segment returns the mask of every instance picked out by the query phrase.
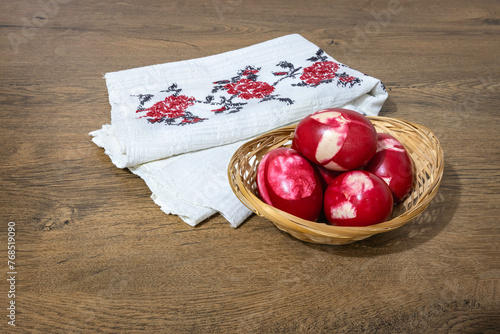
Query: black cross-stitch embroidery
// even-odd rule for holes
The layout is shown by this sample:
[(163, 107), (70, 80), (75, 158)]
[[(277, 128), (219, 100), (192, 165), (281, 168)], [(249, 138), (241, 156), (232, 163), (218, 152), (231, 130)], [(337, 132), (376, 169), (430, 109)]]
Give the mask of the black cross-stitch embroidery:
[(135, 96), (139, 98), (139, 105), (137, 109), (138, 110), (143, 110), (145, 109), (144, 106), (145, 103), (150, 101), (154, 95), (152, 94), (140, 94), (138, 95), (133, 95), (131, 96)]

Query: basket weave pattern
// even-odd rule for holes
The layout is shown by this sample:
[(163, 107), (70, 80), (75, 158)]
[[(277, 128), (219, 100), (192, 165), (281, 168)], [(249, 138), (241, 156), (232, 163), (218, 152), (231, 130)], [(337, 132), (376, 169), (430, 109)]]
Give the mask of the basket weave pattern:
[(256, 182), (257, 166), (264, 155), (271, 150), (280, 147), (289, 146), (296, 126), (288, 126), (262, 135), (242, 145), (234, 154), (229, 164), (228, 171), (229, 182), (236, 196), (251, 210), (258, 215), (265, 217), (272, 221), (276, 227), (303, 241), (314, 243), (337, 245), (346, 244), (361, 240), (376, 234), (393, 230), (407, 223), (415, 218), (425, 210), (437, 192), (442, 177), (444, 164), (444, 154), (438, 140), (430, 130), (422, 126), (393, 118), (373, 116), (369, 118), (379, 133), (387, 133), (395, 137), (404, 145), (412, 159), (414, 172), (413, 188), (409, 194), (399, 203), (395, 206), (390, 221), (364, 227), (347, 227), (335, 226), (304, 220), (275, 208), (259, 200)]

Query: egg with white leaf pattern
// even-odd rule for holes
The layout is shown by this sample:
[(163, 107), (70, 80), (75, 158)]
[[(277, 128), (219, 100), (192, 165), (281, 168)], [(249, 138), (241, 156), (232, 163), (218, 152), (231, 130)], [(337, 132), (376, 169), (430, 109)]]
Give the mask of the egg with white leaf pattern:
[(364, 169), (373, 173), (381, 178), (387, 183), (393, 194), (395, 202), (397, 202), (404, 198), (411, 190), (413, 181), (413, 168), (412, 161), (406, 149), (397, 139), (390, 135), (385, 133), (379, 133), (377, 137), (378, 141), (376, 153), (364, 168)]
[(329, 223), (333, 225), (342, 226), (366, 226), (384, 222), (390, 217), (393, 206), (393, 197), (391, 191), (386, 183), (380, 178), (374, 174), (363, 170), (356, 170), (343, 173), (335, 179), (327, 188), (324, 195), (324, 213)]
[(316, 221), (321, 213), (323, 198), (323, 188), (319, 174), (315, 167), (306, 159), (294, 150), (289, 148), (282, 148), (272, 150), (264, 155), (257, 168), (257, 185), (260, 198), (266, 203), (276, 208), (306, 220)]
[(321, 166), (327, 169), (337, 171), (344, 171), (357, 169), (363, 166), (374, 156), (377, 146), (377, 134), (373, 125), (368, 118), (357, 112), (352, 110), (340, 108), (328, 108), (316, 112), (307, 116), (297, 125), (292, 142), (292, 147), (313, 163)]

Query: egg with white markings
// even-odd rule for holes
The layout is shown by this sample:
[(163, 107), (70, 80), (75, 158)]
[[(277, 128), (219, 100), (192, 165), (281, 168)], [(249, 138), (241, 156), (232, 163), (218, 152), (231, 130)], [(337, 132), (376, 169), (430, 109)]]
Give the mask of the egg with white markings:
[(297, 152), (290, 148), (277, 148), (264, 155), (259, 164), (257, 170), (257, 186), (260, 198), (266, 203), (276, 208), (306, 220), (316, 221), (321, 213), (323, 201), (323, 189), (319, 173), (311, 163)]
[(373, 173), (381, 178), (387, 183), (393, 194), (395, 202), (397, 202), (404, 198), (411, 191), (413, 180), (413, 167), (411, 158), (404, 146), (395, 138), (389, 134), (379, 133), (377, 149), (376, 153), (364, 168), (364, 169)]
[(324, 214), (330, 224), (338, 226), (366, 226), (384, 222), (390, 217), (393, 206), (393, 197), (391, 191), (386, 183), (380, 178), (374, 174), (363, 170), (356, 170), (343, 173), (335, 179), (327, 188), (324, 195)]
[(292, 142), (292, 147), (313, 163), (321, 166), (327, 169), (337, 171), (346, 171), (360, 168), (368, 162), (375, 154), (377, 147), (377, 134), (373, 125), (368, 118), (357, 112), (352, 110), (341, 108), (327, 108), (314, 113), (306, 117), (297, 125)]

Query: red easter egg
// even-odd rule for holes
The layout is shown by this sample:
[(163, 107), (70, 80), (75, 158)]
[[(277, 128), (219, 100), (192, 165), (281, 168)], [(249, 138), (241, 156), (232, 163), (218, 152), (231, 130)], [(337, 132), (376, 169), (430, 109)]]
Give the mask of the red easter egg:
[(257, 173), (257, 184), (260, 197), (264, 202), (276, 208), (306, 220), (316, 221), (321, 213), (323, 201), (323, 190), (320, 177), (314, 166), (305, 158), (293, 149), (287, 148), (278, 148), (269, 152), (263, 157), (258, 166)]
[(398, 202), (410, 192), (413, 182), (413, 167), (411, 158), (403, 145), (399, 141), (389, 134), (381, 133), (378, 136), (377, 151), (373, 158), (367, 164), (364, 169), (373, 173), (381, 178), (387, 183), (393, 194), (395, 202)]
[(329, 184), (331, 184), (336, 177), (343, 173), (344, 172), (329, 170), (319, 165), (315, 165), (319, 173), (322, 180), (322, 184), (325, 191)]
[(376, 131), (373, 125), (368, 118), (357, 112), (352, 110), (340, 108), (324, 109), (307, 116), (297, 125), (292, 143), (292, 147), (313, 163), (330, 170), (341, 171), (353, 170), (362, 167), (372, 158), (376, 151), (377, 143)]
[(385, 182), (380, 178), (372, 173), (362, 170), (356, 170), (343, 173), (334, 180), (327, 188), (324, 195), (324, 213), (329, 223), (333, 225), (344, 226), (366, 226), (383, 222), (389, 218), (393, 207), (393, 197), (391, 191)]

